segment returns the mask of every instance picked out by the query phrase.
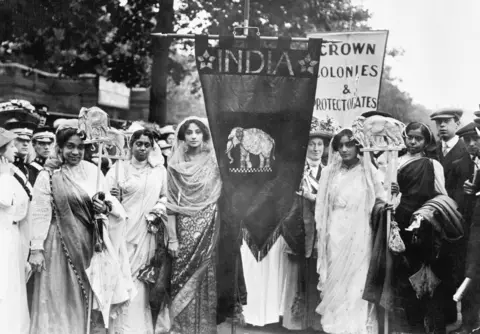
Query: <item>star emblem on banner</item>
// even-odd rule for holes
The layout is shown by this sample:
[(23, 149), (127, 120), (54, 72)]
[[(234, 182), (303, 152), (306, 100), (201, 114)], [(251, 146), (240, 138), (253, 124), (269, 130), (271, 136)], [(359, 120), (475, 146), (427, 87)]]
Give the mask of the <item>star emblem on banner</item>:
[(318, 61), (313, 61), (309, 53), (305, 58), (298, 61), (301, 66), (301, 72), (309, 72), (312, 74), (314, 74), (314, 68), (318, 63)]
[(215, 57), (210, 55), (206, 49), (204, 53), (202, 56), (197, 57), (197, 58), (200, 63), (200, 69), (204, 69), (202, 68), (208, 67), (211, 69), (213, 69), (213, 61), (217, 58)]

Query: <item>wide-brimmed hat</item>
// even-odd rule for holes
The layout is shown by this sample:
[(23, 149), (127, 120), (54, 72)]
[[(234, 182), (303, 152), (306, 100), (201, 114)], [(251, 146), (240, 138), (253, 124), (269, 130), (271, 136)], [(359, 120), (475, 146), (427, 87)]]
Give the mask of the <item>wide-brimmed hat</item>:
[(331, 139), (334, 135), (340, 128), (334, 119), (328, 116), (324, 119), (319, 119), (313, 116), (312, 119), (311, 126), (309, 136), (310, 138), (319, 137), (327, 139)]
[(35, 107), (29, 102), (25, 100), (11, 100), (6, 102), (0, 103), (0, 124), (2, 124), (11, 121), (24, 122), (28, 122), (32, 123), (36, 125), (40, 123), (40, 117), (35, 111)]
[(9, 143), (11, 141), (18, 137), (17, 136), (16, 134), (4, 128), (0, 127), (0, 147), (2, 147)]

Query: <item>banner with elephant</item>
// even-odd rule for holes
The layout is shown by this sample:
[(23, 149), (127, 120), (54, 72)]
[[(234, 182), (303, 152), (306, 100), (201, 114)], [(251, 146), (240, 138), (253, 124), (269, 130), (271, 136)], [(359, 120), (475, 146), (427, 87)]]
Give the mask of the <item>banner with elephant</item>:
[(320, 55), (321, 41), (312, 39), (301, 49), (293, 49), (289, 38), (281, 38), (267, 47), (260, 45), (260, 41), (252, 38), (242, 42), (230, 37), (221, 37), (217, 46), (211, 46), (206, 36), (196, 36), (196, 60), (202, 86), (208, 118), (223, 183), (222, 209), (227, 220), (222, 223), (243, 232), (243, 238), (258, 261), (262, 259), (281, 233), (281, 224), (292, 208), (295, 192), (299, 186), (303, 170), (314, 103)]

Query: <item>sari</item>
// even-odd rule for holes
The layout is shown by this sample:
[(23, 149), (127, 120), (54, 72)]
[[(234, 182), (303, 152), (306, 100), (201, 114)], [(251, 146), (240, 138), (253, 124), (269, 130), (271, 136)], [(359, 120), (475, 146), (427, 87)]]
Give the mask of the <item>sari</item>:
[(160, 211), (165, 212), (166, 192), (167, 186), (166, 171), (162, 164), (153, 164), (148, 161), (138, 162), (132, 157), (132, 161), (118, 161), (118, 176), (116, 165), (107, 174), (108, 189), (115, 187), (121, 188), (121, 202), (127, 212), (128, 218), (126, 226), (126, 236), (127, 248), (131, 269), (131, 275), (138, 292), (125, 310), (114, 321), (108, 332), (112, 333), (153, 334), (153, 328), (152, 314), (149, 303), (149, 286), (144, 282), (139, 280), (138, 276), (141, 269), (149, 264), (155, 253), (156, 243), (154, 234), (149, 232), (145, 216), (154, 211)]
[[(447, 247), (434, 244), (441, 241), (435, 238), (433, 231), (427, 233), (429, 237), (422, 239), (420, 243), (413, 243), (413, 232), (406, 230), (411, 224), (414, 213), (419, 212), (424, 205), (438, 195), (446, 195), (444, 184), (443, 169), (437, 161), (424, 157), (406, 155), (398, 170), (397, 175), (401, 196), (394, 216), (400, 229), (400, 235), (406, 247), (405, 252), (392, 256), (392, 277), (391, 284), (393, 295), (392, 305), (393, 309), (390, 314), (392, 331), (402, 333), (445, 333), (446, 323), (454, 322), (456, 317), (456, 306), (452, 299), (455, 289), (449, 288), (452, 274)], [(422, 272), (426, 265), (436, 277), (441, 279), (442, 283), (435, 288), (431, 296), (419, 298), (414, 287), (414, 278), (416, 273)], [(437, 259), (432, 261), (430, 255), (435, 247), (441, 247), (442, 251)], [(429, 224), (424, 223), (426, 229)]]
[[(133, 287), (127, 274), (130, 269), (125, 259), (125, 243), (123, 236), (125, 213), (119, 203), (106, 193), (106, 199), (112, 202), (112, 210), (108, 219), (104, 221), (103, 237), (107, 248), (104, 252), (95, 253), (93, 249), (94, 236), (93, 219), (93, 203), (91, 199), (96, 192), (96, 183), (97, 169), (93, 164), (83, 161), (76, 167), (64, 166), (53, 172), (43, 171), (39, 174), (34, 190), (31, 221), (33, 228), (32, 249), (44, 250), (46, 270), (35, 274), (35, 284), (32, 307), (32, 316), (30, 330), (30, 334), (82, 334), (86, 332), (89, 307), (89, 297), (93, 289), (93, 308), (99, 310), (103, 316), (103, 322), (108, 328), (109, 316), (112, 304), (119, 308), (133, 295)], [(92, 320), (99, 319), (97, 326), (102, 327), (100, 313), (92, 312)], [(100, 178), (101, 190), (106, 189), (103, 177)]]
[(321, 301), (316, 310), (322, 317), (321, 323), (324, 331), (328, 333), (355, 334), (372, 334), (378, 333), (378, 325), (375, 306), (362, 298), (371, 257), (372, 231), (370, 225), (371, 214), (377, 198), (385, 198), (385, 192), (378, 173), (372, 168), (369, 153), (356, 164), (350, 167), (344, 166), (338, 152), (331, 152), (332, 160), (324, 170), (321, 176), (315, 214), (318, 237), (318, 252), (317, 271), (319, 275), (318, 289), (321, 293)]
[[(192, 161), (187, 154), (187, 147), (185, 141), (177, 140), (174, 146), (168, 165), (168, 196), (167, 208), (170, 214), (174, 214), (176, 218), (176, 227), (179, 246), (178, 255), (172, 262), (171, 293), (171, 303), (169, 307), (169, 322), (159, 316), (156, 324), (155, 333), (177, 333), (192, 334), (203, 333), (207, 334), (216, 333), (216, 309), (217, 303), (215, 261), (215, 253), (218, 240), (219, 228), (217, 209), (217, 204), (222, 185), (215, 155), (211, 141), (203, 142), (202, 151), (197, 160)], [(183, 126), (179, 125), (178, 130)]]

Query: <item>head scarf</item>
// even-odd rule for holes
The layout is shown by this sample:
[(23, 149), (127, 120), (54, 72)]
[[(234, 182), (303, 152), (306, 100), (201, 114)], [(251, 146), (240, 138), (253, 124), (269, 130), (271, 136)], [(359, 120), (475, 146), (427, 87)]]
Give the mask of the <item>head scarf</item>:
[[(341, 170), (343, 162), (339, 152), (333, 149), (333, 140), (329, 146), (328, 166), (322, 172), (317, 194), (315, 212), (315, 218), (318, 238), (317, 241), (318, 258), (317, 256), (317, 272), (319, 276), (318, 290), (323, 291), (327, 278), (327, 270), (328, 266), (327, 253), (327, 236), (328, 224), (335, 223), (331, 221), (331, 213), (333, 209), (333, 199), (330, 195), (334, 178)], [(374, 167), (372, 166), (370, 152), (364, 152), (363, 157), (359, 155), (360, 162), (362, 165), (365, 176), (367, 191), (364, 198), (364, 202), (358, 203), (359, 209), (362, 204), (365, 210), (369, 215), (375, 203), (376, 195), (374, 185)]]
[(216, 202), (220, 196), (222, 185), (214, 149), (211, 139), (202, 143), (202, 156), (194, 162), (190, 161), (186, 152), (188, 148), (186, 142), (178, 139), (178, 132), (184, 123), (190, 120), (195, 119), (206, 125), (208, 130), (208, 125), (205, 120), (197, 117), (188, 117), (178, 126), (175, 134), (176, 138), (168, 165), (168, 199), (167, 208), (176, 213), (187, 215), (193, 215), (207, 206)]

